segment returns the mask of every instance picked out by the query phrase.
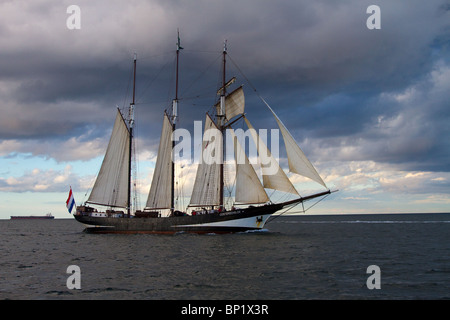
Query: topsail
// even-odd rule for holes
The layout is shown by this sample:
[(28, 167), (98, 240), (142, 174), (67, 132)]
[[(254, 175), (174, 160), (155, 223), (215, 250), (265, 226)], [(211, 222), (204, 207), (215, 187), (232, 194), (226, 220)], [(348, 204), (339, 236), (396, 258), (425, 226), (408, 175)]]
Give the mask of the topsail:
[[(225, 116), (226, 120), (230, 120), (236, 116), (244, 113), (245, 103), (245, 98), (244, 94), (243, 87), (241, 86), (226, 96), (225, 101)], [(218, 102), (216, 105), (217, 114), (220, 114), (220, 105)]]

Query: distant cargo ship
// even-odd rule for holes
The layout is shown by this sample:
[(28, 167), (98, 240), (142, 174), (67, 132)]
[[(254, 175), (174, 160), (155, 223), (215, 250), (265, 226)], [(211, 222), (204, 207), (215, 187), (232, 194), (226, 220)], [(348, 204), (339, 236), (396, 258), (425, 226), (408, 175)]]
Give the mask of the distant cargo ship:
[(50, 213), (44, 216), (11, 216), (11, 220), (22, 219), (54, 219), (54, 216)]

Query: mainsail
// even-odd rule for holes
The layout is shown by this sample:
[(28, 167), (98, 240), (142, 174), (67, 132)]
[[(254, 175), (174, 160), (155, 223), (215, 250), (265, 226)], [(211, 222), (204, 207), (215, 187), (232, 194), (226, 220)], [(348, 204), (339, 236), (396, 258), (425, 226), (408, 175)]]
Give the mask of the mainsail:
[(171, 123), (167, 114), (165, 114), (164, 117), (163, 124), (155, 169), (153, 176), (152, 182), (147, 201), (146, 208), (159, 209), (166, 209), (171, 208), (171, 204), (172, 194), (171, 190), (172, 180), (172, 134), (173, 128)]
[(223, 160), (223, 139), (222, 134), (209, 115), (206, 116), (204, 134), (202, 144), (202, 151), (200, 163), (198, 167), (191, 198), (189, 206), (212, 206), (220, 204), (220, 165)]
[(117, 114), (111, 136), (101, 168), (89, 198), (87, 202), (94, 204), (98, 204), (113, 207), (121, 207), (126, 208), (128, 204), (129, 165), (130, 135), (128, 128), (119, 110), (117, 110)]

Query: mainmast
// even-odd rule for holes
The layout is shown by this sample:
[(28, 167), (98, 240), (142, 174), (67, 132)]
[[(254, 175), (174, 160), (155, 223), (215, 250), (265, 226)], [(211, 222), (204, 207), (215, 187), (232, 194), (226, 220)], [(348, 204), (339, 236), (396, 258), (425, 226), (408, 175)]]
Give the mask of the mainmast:
[[(224, 129), (225, 111), (226, 85), (226, 65), (227, 43), (225, 39), (224, 43), (223, 54), (223, 62), (222, 87), (220, 99), (220, 113), (218, 116), (218, 125), (220, 130), (223, 138)], [(222, 158), (220, 164), (220, 178), (219, 183), (220, 189), (219, 194), (220, 196), (219, 201), (219, 205), (221, 209), (223, 209), (224, 203), (224, 149), (225, 149), (223, 144), (222, 149)], [(221, 140), (225, 143), (224, 139)]]
[[(178, 38), (176, 52), (176, 79), (175, 98), (172, 102), (172, 132), (174, 132), (176, 128), (176, 123), (178, 115), (178, 90), (179, 76), (178, 78), (179, 70), (179, 53), (182, 48), (180, 41), (179, 31), (177, 28), (177, 32)], [(175, 164), (173, 160), (173, 155), (172, 160), (171, 168), (172, 172), (171, 187), (171, 213), (173, 214), (174, 210), (175, 202), (174, 204), (175, 194)], [(176, 141), (172, 140), (172, 150), (174, 149)]]
[(133, 138), (134, 116), (135, 97), (136, 81), (136, 66), (137, 56), (135, 52), (134, 56), (133, 79), (133, 88), (132, 101), (129, 108), (129, 144), (128, 179), (128, 186), (127, 209), (127, 217), (130, 218), (131, 204), (131, 198), (132, 168), (132, 142)]

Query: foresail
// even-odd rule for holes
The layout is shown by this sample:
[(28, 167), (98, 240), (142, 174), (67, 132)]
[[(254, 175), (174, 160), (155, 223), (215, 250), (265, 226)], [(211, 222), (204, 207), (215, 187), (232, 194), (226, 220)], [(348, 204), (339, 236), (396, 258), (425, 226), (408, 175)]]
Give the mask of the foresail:
[(288, 130), (282, 122), (266, 102), (264, 101), (272, 113), (276, 120), (281, 131), (286, 148), (290, 172), (296, 173), (311, 179), (316, 182), (327, 188), (327, 187), (323, 180), (317, 172), (315, 168), (307, 158), (294, 139)]
[[(244, 92), (242, 86), (241, 86), (226, 96), (225, 103), (226, 107), (225, 108), (225, 116), (227, 120), (229, 120), (238, 115), (244, 113), (245, 105), (245, 99)], [(216, 104), (217, 114), (220, 114), (220, 104)]]
[(261, 162), (261, 166), (263, 179), (263, 184), (265, 188), (275, 189), (276, 190), (294, 194), (299, 196), (299, 195), (295, 188), (279, 165), (278, 163), (262, 140), (256, 132), (256, 131), (246, 117), (244, 118), (251, 133), (253, 139), (257, 147), (259, 158)]
[(103, 162), (97, 178), (89, 198), (87, 202), (108, 206), (117, 207), (127, 207), (128, 199), (128, 187), (129, 179), (128, 175), (129, 165), (129, 146), (130, 141), (128, 128), (119, 110), (118, 110), (113, 129)]
[(229, 128), (233, 139), (236, 164), (236, 179), (235, 202), (239, 204), (256, 204), (268, 202), (269, 198), (262, 185), (255, 171), (236, 136), (233, 129)]
[(151, 186), (146, 204), (146, 208), (159, 209), (167, 209), (171, 207), (172, 190), (171, 192), (172, 182), (172, 125), (166, 113), (163, 120), (163, 124), (155, 169), (152, 180)]
[(220, 164), (223, 160), (223, 138), (221, 133), (208, 114), (205, 123), (205, 127), (202, 145), (202, 149), (201, 160), (197, 170), (196, 178), (194, 184), (193, 190), (189, 206), (211, 206), (220, 204)]

